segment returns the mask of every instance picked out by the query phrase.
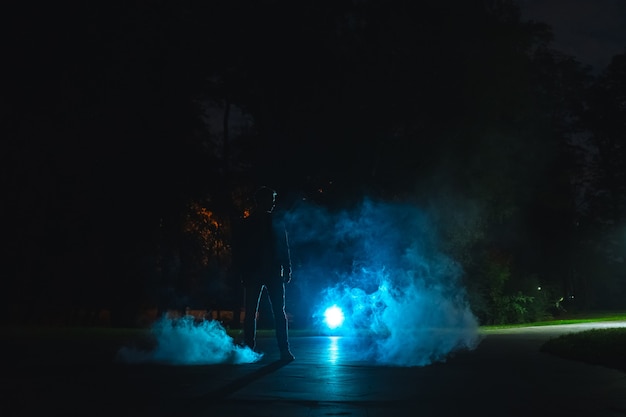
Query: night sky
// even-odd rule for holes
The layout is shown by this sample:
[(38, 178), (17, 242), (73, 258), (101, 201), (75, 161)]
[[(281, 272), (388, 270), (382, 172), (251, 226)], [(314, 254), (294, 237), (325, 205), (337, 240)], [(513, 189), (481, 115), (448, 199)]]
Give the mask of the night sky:
[[(249, 207), (252, 190), (266, 184), (279, 190), (278, 211), (295, 220), (313, 206), (331, 213), (360, 209), (364, 199), (406, 204), (431, 218), (442, 251), (462, 265), (474, 313), (483, 321), (494, 321), (494, 298), (525, 294), (540, 280), (555, 290), (544, 303), (578, 292), (586, 307), (615, 307), (626, 293), (624, 224), (623, 109), (618, 106), (623, 83), (626, 36), (626, 4), (618, 0), (520, 0), (518, 9), (514, 1), (453, 1), (436, 3), (363, 1), (156, 2), (13, 5), (6, 9), (2, 113), (4, 129), (0, 158), (4, 197), (0, 207), (7, 246), (4, 276), (10, 281), (4, 305), (11, 320), (40, 321), (44, 311), (71, 321), (64, 312), (113, 310), (131, 324), (139, 309), (213, 305), (237, 309), (237, 289), (227, 265), (230, 230)], [(298, 240), (303, 271), (326, 242)], [(339, 270), (354, 260), (346, 247), (331, 263)], [(582, 253), (594, 255), (582, 264)]]
[(601, 71), (607, 66), (614, 55), (623, 53), (626, 46), (626, 4), (619, 0), (601, 0), (597, 1), (579, 0), (520, 0), (520, 4), (523, 18), (546, 22), (551, 26), (555, 35), (554, 46), (565, 53), (574, 56), (583, 63), (592, 66), (595, 71)]

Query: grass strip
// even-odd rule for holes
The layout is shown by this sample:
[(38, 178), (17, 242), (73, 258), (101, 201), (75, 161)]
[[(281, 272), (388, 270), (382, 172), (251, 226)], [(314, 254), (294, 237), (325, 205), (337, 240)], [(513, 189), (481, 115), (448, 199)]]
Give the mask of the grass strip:
[(564, 358), (580, 361), (591, 364), (598, 365), (620, 370), (626, 372), (626, 328), (609, 328), (605, 329), (595, 329), (562, 335), (548, 341), (542, 345), (541, 351), (555, 355)]

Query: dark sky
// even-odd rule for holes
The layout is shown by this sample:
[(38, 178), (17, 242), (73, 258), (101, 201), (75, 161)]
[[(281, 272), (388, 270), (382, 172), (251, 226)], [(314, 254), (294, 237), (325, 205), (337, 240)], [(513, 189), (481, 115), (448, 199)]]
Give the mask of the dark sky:
[(626, 52), (626, 1), (622, 0), (518, 0), (521, 6), (523, 18), (547, 23), (552, 27), (555, 35), (554, 44), (555, 48), (569, 55), (574, 55), (581, 63), (593, 66), (593, 72), (598, 72), (608, 65), (612, 56)]

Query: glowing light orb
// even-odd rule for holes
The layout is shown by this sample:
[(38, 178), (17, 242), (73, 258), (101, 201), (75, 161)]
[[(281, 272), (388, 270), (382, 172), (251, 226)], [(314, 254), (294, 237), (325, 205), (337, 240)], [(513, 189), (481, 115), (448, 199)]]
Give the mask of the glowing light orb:
[(345, 318), (342, 309), (336, 305), (333, 305), (325, 310), (324, 315), (324, 321), (330, 329), (334, 329), (340, 327), (343, 323)]

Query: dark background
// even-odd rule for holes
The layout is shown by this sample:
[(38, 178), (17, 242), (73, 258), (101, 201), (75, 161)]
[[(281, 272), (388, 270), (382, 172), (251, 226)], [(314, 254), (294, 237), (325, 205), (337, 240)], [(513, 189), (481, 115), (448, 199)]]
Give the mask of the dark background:
[(436, 221), (446, 252), (463, 265), (473, 310), (483, 323), (526, 321), (565, 311), (626, 308), (626, 206), (625, 140), (626, 58), (622, 48), (602, 69), (554, 47), (550, 25), (523, 17), (517, 2), (459, 0), (442, 2), (378, 1), (335, 1), (83, 2), (7, 6), (4, 12), (1, 175), (5, 195), (0, 206), (5, 246), (2, 267), (2, 320), (20, 323), (141, 325), (146, 310), (190, 309), (238, 311), (241, 305), (238, 278), (229, 254), (233, 229), (249, 207), (253, 189), (267, 183), (280, 192), (277, 210), (289, 210), (298, 201), (332, 210), (348, 210), (364, 197), (439, 208)]

